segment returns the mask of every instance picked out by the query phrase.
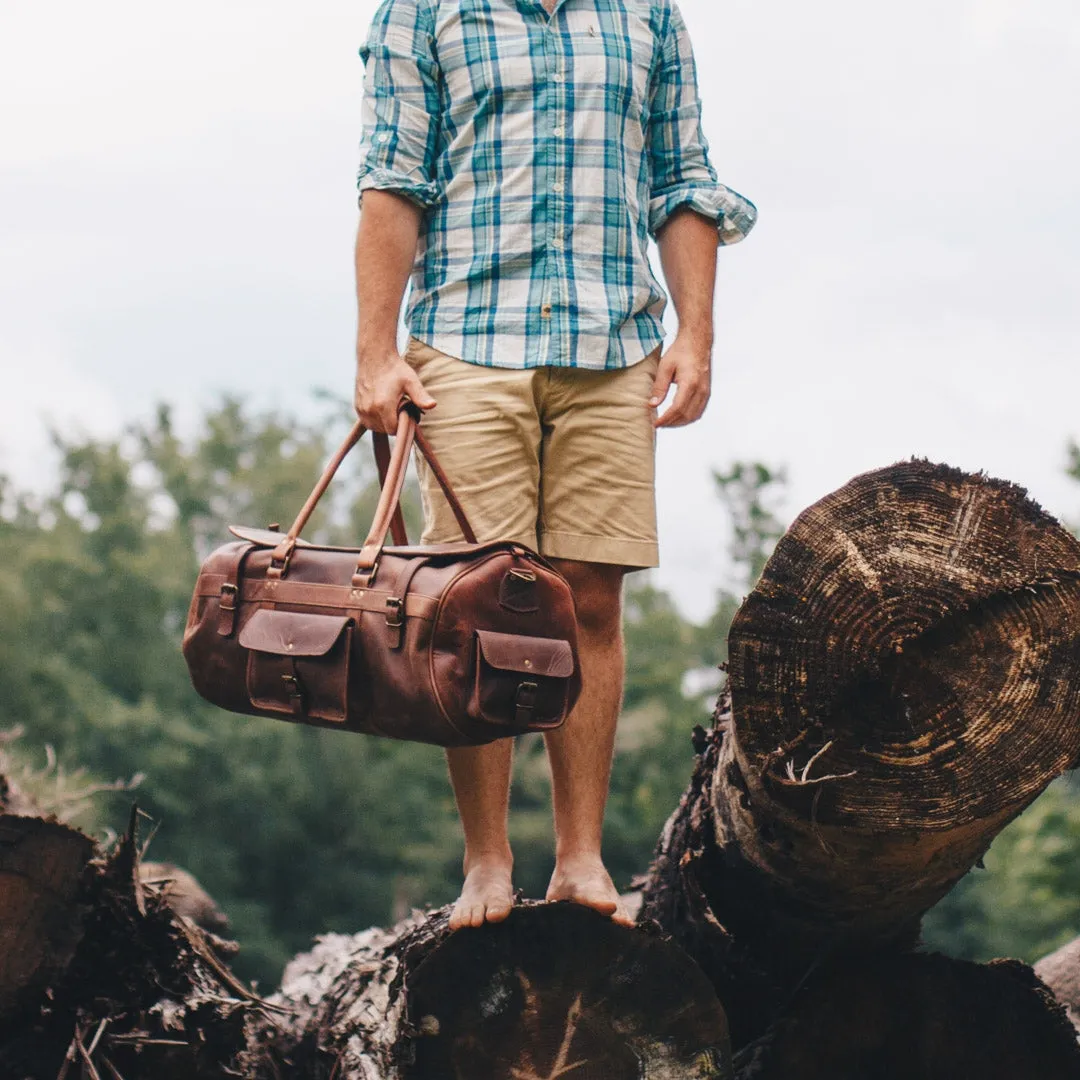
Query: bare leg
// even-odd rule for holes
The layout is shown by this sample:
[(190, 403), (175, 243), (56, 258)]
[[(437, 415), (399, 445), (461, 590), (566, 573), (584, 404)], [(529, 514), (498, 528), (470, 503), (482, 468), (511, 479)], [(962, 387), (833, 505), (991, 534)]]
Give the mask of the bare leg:
[(464, 863), (465, 883), (450, 919), (451, 930), (505, 920), (513, 905), (512, 869), (513, 861), (507, 833), (507, 822), (513, 743), (509, 738), (485, 746), (456, 748), (446, 751), (451, 779), (466, 841)]
[(579, 624), (579, 651), (584, 685), (579, 701), (564, 727), (545, 736), (552, 777), (557, 862), (547, 893), (547, 900), (569, 900), (592, 907), (620, 923), (631, 925), (633, 921), (623, 906), (601, 856), (602, 827), (608, 791), (616, 726), (621, 707), (624, 678), (624, 658), (621, 604), (623, 568), (604, 564), (557, 560), (557, 565), (574, 590)]

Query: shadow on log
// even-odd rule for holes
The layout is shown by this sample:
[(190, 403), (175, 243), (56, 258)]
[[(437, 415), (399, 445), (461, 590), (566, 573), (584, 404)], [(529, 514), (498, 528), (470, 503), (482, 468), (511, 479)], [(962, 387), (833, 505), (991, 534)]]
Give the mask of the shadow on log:
[(1080, 1056), (1075, 1033), (1062, 1008), (1029, 968), (1013, 960), (981, 965), (934, 955), (888, 955), (863, 957), (861, 962), (809, 980), (768, 1035), (738, 1054), (738, 1080), (964, 1080), (1072, 1080), (1080, 1075)]
[(393, 930), (323, 937), (314, 950), (290, 963), (275, 1003), (288, 1009), (293, 1019), (276, 1033), (264, 1028), (244, 1063), (257, 1077), (334, 1078), (357, 1080), (557, 1080), (562, 1076), (616, 1080), (721, 1080), (731, 1075), (726, 1017), (707, 979), (682, 951), (660, 936), (618, 926), (585, 908), (566, 904), (529, 904), (517, 907), (505, 923), (449, 934), (445, 912), (412, 918)]
[(826, 960), (866, 947), (914, 945), (920, 918), (980, 858), (999, 831), (1076, 760), (1080, 749), (1080, 543), (1014, 486), (923, 462), (908, 462), (859, 477), (802, 513), (779, 543), (757, 586), (740, 608), (729, 635), (730, 697), (718, 706), (715, 729), (698, 735), (699, 760), (690, 788), (664, 831), (645, 889), (642, 919), (654, 919), (702, 963), (729, 1009), (736, 1047), (761, 1034), (806, 977)]

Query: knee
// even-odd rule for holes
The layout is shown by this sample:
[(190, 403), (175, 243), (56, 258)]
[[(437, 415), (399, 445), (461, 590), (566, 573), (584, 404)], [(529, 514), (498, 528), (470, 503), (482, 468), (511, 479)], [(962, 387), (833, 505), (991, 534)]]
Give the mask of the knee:
[(598, 637), (617, 635), (621, 632), (622, 613), (621, 609), (624, 568), (603, 564), (559, 560), (556, 565), (570, 585), (574, 597), (579, 628), (584, 635)]

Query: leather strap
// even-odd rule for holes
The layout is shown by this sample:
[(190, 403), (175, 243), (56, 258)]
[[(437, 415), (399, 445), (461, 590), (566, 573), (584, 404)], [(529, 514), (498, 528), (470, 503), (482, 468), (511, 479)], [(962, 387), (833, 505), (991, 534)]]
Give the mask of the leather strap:
[[(415, 443), (431, 469), (448, 503), (466, 542), (472, 544), (477, 543), (477, 539), (440, 463), (422, 429), (418, 424), (415, 434)], [(376, 461), (378, 466), (381, 486), (385, 487), (390, 461), (390, 450), (388, 437), (380, 433), (373, 433)], [(392, 534), (395, 545), (404, 546), (408, 544), (403, 518), (399, 535), (394, 529), (394, 523), (401, 518), (399, 507), (392, 525)]]
[[(284, 604), (326, 609), (333, 612), (352, 611), (367, 611), (386, 614), (388, 599), (394, 598), (397, 591), (366, 589), (343, 591), (343, 586), (291, 581), (287, 578), (283, 580), (246, 579), (239, 588), (238, 599), (245, 603)], [(401, 599), (406, 617), (433, 620), (440, 598), (413, 592)], [(196, 593), (198, 597), (218, 598), (225, 575), (201, 575)]]
[[(390, 464), (391, 456), (390, 446), (388, 438), (383, 433), (373, 433), (373, 449), (379, 476), (380, 490), (385, 487)], [(395, 545), (406, 546), (409, 542), (400, 504), (395, 508), (390, 527), (391, 536)]]
[(390, 526), (394, 511), (399, 505), (401, 493), (405, 482), (409, 454), (412, 448), (417, 428), (416, 420), (411, 414), (412, 406), (406, 406), (399, 414), (398, 428), (385, 482), (383, 486), (373, 522), (361, 549), (352, 583), (354, 587), (365, 587), (373, 575)]
[(478, 542), (462, 507), (453, 491), (449, 481), (426, 437), (418, 425), (415, 437), (416, 443), (432, 471), (443, 492), (467, 543), (474, 544)]
[[(400, 498), (405, 479), (409, 453), (415, 441), (432, 470), (468, 543), (477, 544), (476, 537), (443, 469), (426, 439), (419, 431), (420, 411), (406, 398), (398, 414), (398, 426), (392, 454), (385, 434), (372, 433), (380, 474), (381, 494), (372, 525), (361, 551), (353, 581), (354, 587), (366, 587), (373, 575), (389, 530), (396, 544), (408, 544), (400, 510)], [(273, 550), (267, 574), (272, 580), (284, 577), (301, 533), (345, 458), (367, 430), (358, 419), (328, 464), (318, 482), (283, 539)]]

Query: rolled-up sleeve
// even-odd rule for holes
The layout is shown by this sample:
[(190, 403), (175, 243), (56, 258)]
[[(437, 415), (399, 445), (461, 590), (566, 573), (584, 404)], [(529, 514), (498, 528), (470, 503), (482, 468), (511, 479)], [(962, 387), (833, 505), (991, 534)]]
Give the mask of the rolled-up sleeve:
[(757, 210), (749, 200), (719, 182), (708, 158), (708, 144), (701, 127), (701, 109), (693, 54), (688, 32), (678, 7), (673, 3), (663, 37), (660, 62), (651, 95), (647, 139), (652, 185), (649, 212), (649, 230), (655, 236), (676, 209), (686, 205), (717, 224), (719, 244), (729, 245), (744, 239), (756, 222)]
[(365, 67), (360, 166), (357, 181), (360, 200), (364, 191), (374, 189), (395, 192), (427, 209), (439, 198), (435, 168), (440, 106), (437, 63), (433, 52), (434, 28), (430, 5), (421, 0), (384, 0), (375, 16), (367, 40), (359, 52)]

